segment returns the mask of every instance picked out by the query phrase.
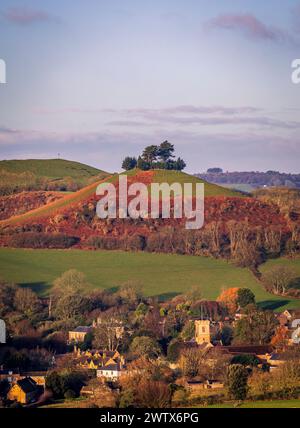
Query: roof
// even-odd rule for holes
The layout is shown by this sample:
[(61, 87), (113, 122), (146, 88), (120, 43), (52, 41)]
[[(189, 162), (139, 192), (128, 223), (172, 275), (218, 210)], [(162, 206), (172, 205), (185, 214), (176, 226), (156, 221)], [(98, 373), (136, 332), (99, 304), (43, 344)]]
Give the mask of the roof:
[(214, 348), (223, 351), (225, 351), (231, 354), (252, 354), (259, 355), (270, 354), (272, 353), (274, 349), (272, 346), (268, 345), (247, 345), (243, 346), (217, 346)]
[(116, 363), (117, 364), (112, 364), (105, 366), (102, 367), (98, 370), (105, 371), (121, 371), (120, 364)]
[(78, 326), (78, 327), (72, 330), (70, 330), (70, 332), (83, 333), (89, 333), (91, 331), (92, 327), (86, 326)]
[(28, 377), (17, 381), (17, 385), (21, 388), (24, 393), (30, 393), (36, 391), (37, 387), (37, 385), (35, 381), (30, 377)]

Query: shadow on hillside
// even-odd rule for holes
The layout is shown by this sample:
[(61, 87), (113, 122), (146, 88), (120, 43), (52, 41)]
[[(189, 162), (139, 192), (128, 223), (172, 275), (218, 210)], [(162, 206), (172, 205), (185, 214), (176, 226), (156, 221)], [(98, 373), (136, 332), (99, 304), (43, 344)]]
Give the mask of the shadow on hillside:
[(296, 277), (298, 278), (295, 278), (291, 281), (290, 286), (290, 288), (299, 289), (300, 289), (300, 277)]
[(289, 300), (265, 300), (267, 301), (262, 301), (258, 303), (258, 306), (263, 309), (268, 310), (275, 310), (286, 305), (291, 301)]
[(51, 289), (51, 285), (45, 282), (29, 282), (27, 283), (18, 283), (19, 286), (25, 288), (30, 288), (36, 293), (40, 295), (42, 295), (47, 294), (50, 289)]
[(181, 294), (182, 293), (174, 292), (167, 292), (169, 293), (165, 293), (153, 296), (151, 297), (154, 297), (158, 299), (158, 301), (165, 301), (170, 300), (175, 297)]

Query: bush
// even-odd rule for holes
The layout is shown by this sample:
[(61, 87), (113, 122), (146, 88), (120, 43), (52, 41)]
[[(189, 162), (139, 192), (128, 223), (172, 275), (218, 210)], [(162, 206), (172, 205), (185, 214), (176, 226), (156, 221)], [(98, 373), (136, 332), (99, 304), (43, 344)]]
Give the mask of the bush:
[(65, 392), (64, 397), (66, 399), (74, 399), (76, 398), (76, 394), (73, 390), (69, 389)]
[(63, 234), (53, 234), (30, 232), (26, 232), (24, 233), (16, 234), (11, 237), (8, 244), (12, 247), (21, 248), (32, 248), (36, 249), (41, 248), (52, 248), (63, 249), (72, 247), (80, 241), (80, 238), (72, 236), (68, 236)]

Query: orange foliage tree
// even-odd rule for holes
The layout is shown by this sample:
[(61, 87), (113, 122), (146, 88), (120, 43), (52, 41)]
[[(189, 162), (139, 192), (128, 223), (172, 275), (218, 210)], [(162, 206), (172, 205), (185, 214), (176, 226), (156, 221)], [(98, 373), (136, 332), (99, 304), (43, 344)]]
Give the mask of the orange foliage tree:
[(217, 300), (219, 302), (228, 309), (229, 313), (233, 314), (237, 311), (238, 307), (238, 302), (237, 304), (238, 297), (238, 293), (239, 289), (240, 288), (236, 287), (235, 288), (223, 289), (223, 290)]

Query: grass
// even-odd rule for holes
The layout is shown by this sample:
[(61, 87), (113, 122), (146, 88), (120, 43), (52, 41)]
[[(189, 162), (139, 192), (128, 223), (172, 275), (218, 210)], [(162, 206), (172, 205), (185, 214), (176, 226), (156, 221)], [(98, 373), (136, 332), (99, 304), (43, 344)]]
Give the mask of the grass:
[(204, 298), (212, 300), (217, 298), (223, 288), (238, 287), (246, 287), (251, 289), (262, 306), (272, 306), (276, 309), (300, 307), (300, 301), (279, 298), (266, 292), (253, 276), (249, 270), (238, 268), (225, 261), (202, 257), (144, 253), (136, 253), (117, 251), (52, 250), (33, 250), (0, 248), (0, 278), (26, 286), (30, 287), (42, 295), (48, 294), (54, 279), (67, 270), (74, 268), (85, 273), (92, 288), (114, 289), (128, 281), (135, 281), (143, 286), (144, 294), (148, 296), (157, 296), (161, 299), (166, 299), (186, 291), (195, 285), (200, 285)]
[(197, 183), (205, 183), (205, 197), (223, 196), (243, 197), (243, 195), (237, 191), (233, 190), (214, 184), (206, 182), (194, 176), (187, 174), (183, 172), (164, 170), (155, 170), (154, 181), (159, 183), (164, 182), (171, 184), (176, 182), (182, 184), (187, 183), (191, 183), (194, 185)]
[[(106, 181), (114, 183), (118, 180), (118, 175), (114, 173), (114, 175), (103, 178), (103, 180), (93, 183), (72, 194), (68, 195), (64, 198), (43, 206), (19, 216), (11, 217), (10, 219), (0, 222), (0, 226), (9, 224), (9, 225), (26, 223), (26, 220), (46, 218), (51, 215), (61, 212), (66, 208), (73, 204), (85, 201), (90, 197), (95, 194), (97, 186), (103, 181)], [(188, 183), (203, 183), (203, 180), (201, 180), (196, 177), (177, 171), (155, 170), (154, 172), (153, 181), (159, 183), (163, 182), (172, 183), (176, 182), (181, 184)], [(223, 188), (213, 184), (205, 183), (205, 196), (243, 196), (237, 192)], [(126, 173), (130, 177), (134, 176), (141, 171), (135, 169)], [(193, 191), (195, 190), (195, 186), (193, 186)]]
[[(242, 404), (236, 408), (300, 408), (300, 399), (294, 399), (292, 400), (285, 400), (263, 401), (247, 401)], [(213, 405), (207, 407), (209, 408), (232, 408), (237, 407), (232, 403), (223, 403), (225, 404)]]
[(60, 179), (66, 177), (70, 177), (76, 179), (85, 179), (100, 174), (102, 171), (96, 168), (77, 162), (60, 159), (45, 159), (41, 160), (35, 159), (29, 159), (25, 160), (6, 160), (0, 161), (0, 170), (5, 170), (9, 172), (16, 173), (30, 172), (40, 177), (47, 177), (53, 179)]

